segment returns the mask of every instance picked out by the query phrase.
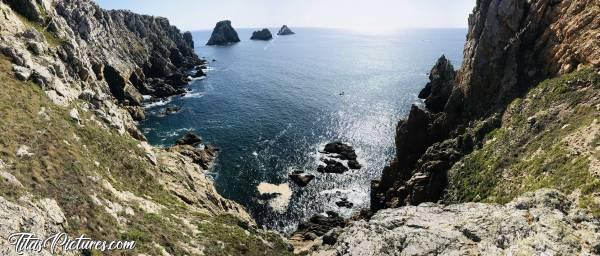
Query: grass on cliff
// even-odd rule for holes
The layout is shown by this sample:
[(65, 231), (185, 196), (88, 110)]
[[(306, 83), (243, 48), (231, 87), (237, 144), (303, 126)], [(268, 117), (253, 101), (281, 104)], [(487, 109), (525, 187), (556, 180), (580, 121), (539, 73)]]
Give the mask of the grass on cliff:
[[(52, 198), (56, 200), (68, 219), (67, 232), (73, 236), (85, 235), (100, 240), (131, 239), (136, 241), (135, 251), (115, 252), (111, 255), (136, 255), (140, 253), (160, 255), (163, 249), (173, 255), (189, 255), (194, 253), (183, 247), (181, 242), (204, 245), (222, 244), (235, 246), (224, 250), (234, 255), (242, 254), (251, 255), (278, 255), (287, 251), (279, 252), (281, 239), (264, 235), (255, 235), (248, 237), (238, 237), (242, 232), (237, 224), (230, 227), (231, 222), (190, 212), (184, 203), (164, 188), (152, 173), (160, 171), (145, 158), (145, 152), (138, 146), (139, 142), (126, 135), (120, 135), (115, 131), (102, 128), (90, 121), (80, 123), (70, 117), (69, 112), (72, 108), (78, 109), (82, 120), (89, 120), (91, 114), (78, 107), (81, 102), (76, 102), (68, 108), (60, 107), (52, 103), (38, 86), (32, 83), (19, 81), (13, 77), (11, 64), (0, 54), (0, 132), (0, 159), (4, 165), (0, 171), (13, 175), (20, 182), (16, 184), (0, 177), (0, 195), (14, 202), (22, 196), (33, 196), (29, 199)], [(140, 198), (145, 198), (165, 207), (157, 213), (148, 213), (134, 203), (121, 201), (101, 184), (101, 180), (107, 180), (117, 191), (128, 191)], [(134, 215), (118, 212), (119, 221), (107, 211), (107, 204), (105, 200), (132, 207)], [(210, 226), (199, 225), (197, 229), (202, 230), (202, 236), (187, 233), (189, 227), (180, 220), (181, 215), (195, 222), (209, 221)], [(247, 244), (248, 249), (236, 246), (239, 238)], [(27, 154), (18, 156), (17, 151), (26, 147)], [(104, 205), (97, 205), (95, 198), (102, 200)]]
[[(48, 30), (48, 26), (44, 24), (39, 22), (33, 21), (24, 16), (20, 15), (22, 14), (15, 13), (21, 22), (23, 22), (25, 25), (34, 29), (40, 33), (45, 37), (46, 41), (50, 47), (57, 47), (62, 45), (66, 43), (67, 42), (65, 39), (61, 38), (54, 33)], [(45, 17), (45, 12), (43, 14)]]
[(555, 188), (567, 194), (571, 194), (579, 198), (579, 205), (592, 211), (595, 215), (600, 216), (600, 173), (592, 173), (593, 169), (598, 167), (596, 160), (600, 158), (598, 150), (599, 145), (600, 109), (600, 75), (596, 70), (586, 69), (542, 82), (528, 93), (525, 97), (512, 102), (503, 115), (502, 126), (487, 135), (483, 146), (465, 157), (453, 167), (449, 173), (449, 200), (456, 202), (479, 201), (486, 202), (505, 203), (525, 192), (545, 188)]

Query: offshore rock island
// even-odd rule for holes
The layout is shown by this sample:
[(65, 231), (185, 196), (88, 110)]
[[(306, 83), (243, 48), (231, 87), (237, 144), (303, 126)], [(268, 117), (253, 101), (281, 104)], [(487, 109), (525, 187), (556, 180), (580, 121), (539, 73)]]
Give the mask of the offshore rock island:
[(254, 31), (250, 39), (253, 40), (260, 40), (267, 41), (272, 39), (273, 37), (269, 29), (265, 28), (264, 29), (256, 31)]
[(231, 21), (227, 20), (217, 22), (211, 36), (207, 44), (208, 46), (217, 45), (225, 45), (240, 42), (237, 31), (232, 27)]
[[(423, 102), (412, 106), (407, 117), (398, 122), (395, 137), (395, 155), (378, 180), (363, 185), (371, 188), (369, 209), (358, 209), (346, 220), (338, 212), (328, 211), (300, 220), (296, 231), (285, 235), (261, 227), (242, 205), (218, 194), (207, 173), (222, 150), (206, 143), (200, 135), (189, 131), (170, 146), (152, 147), (137, 125), (146, 118), (144, 102), (186, 93), (192, 76), (203, 76), (207, 63), (195, 54), (192, 34), (172, 26), (167, 19), (118, 10), (106, 11), (90, 0), (1, 0), (0, 11), (0, 167), (0, 255), (16, 255), (7, 238), (13, 233), (27, 231), (43, 237), (62, 231), (74, 237), (84, 234), (97, 240), (135, 240), (135, 250), (121, 253), (137, 255), (374, 255), (600, 255), (600, 95), (600, 7), (597, 0), (479, 0), (470, 17), (463, 62), (458, 71), (443, 54), (429, 72), (429, 81), (418, 95)], [(290, 170), (284, 177), (298, 186), (300, 193), (325, 176), (341, 176), (364, 169), (360, 150), (340, 141), (319, 146), (315, 170)], [(288, 184), (259, 183), (258, 194), (283, 206), (294, 196)], [(217, 22), (207, 45), (224, 45), (241, 42), (230, 21)], [(350, 212), (355, 205), (345, 196), (331, 203)], [(95, 250), (59, 253), (63, 255), (91, 255), (102, 254)], [(284, 25), (277, 35), (294, 34)], [(170, 115), (181, 111), (181, 107), (167, 107)]]
[(276, 34), (279, 35), (291, 35), (295, 34), (287, 25), (283, 25), (280, 29), (278, 33)]

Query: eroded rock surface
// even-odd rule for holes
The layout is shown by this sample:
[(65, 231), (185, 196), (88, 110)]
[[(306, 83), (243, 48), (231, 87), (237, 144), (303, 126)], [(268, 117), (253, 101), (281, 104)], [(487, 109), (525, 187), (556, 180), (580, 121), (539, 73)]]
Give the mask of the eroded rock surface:
[(577, 207), (562, 194), (554, 190), (545, 189), (536, 192), (528, 193), (506, 205), (494, 205), (478, 203), (468, 203), (445, 206), (431, 203), (378, 211), (369, 221), (356, 221), (342, 231), (335, 239), (331, 237), (323, 241), (324, 245), (317, 249), (312, 255), (491, 255), (594, 255), (600, 253), (600, 222)]

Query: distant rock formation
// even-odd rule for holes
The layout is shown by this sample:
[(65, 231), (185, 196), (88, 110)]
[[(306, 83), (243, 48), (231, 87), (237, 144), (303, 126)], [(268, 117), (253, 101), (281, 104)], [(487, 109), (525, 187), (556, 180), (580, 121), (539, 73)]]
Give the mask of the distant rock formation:
[(287, 25), (283, 25), (280, 30), (279, 29), (278, 35), (291, 35), (295, 34)]
[(253, 33), (250, 39), (253, 40), (262, 40), (267, 41), (272, 39), (273, 37), (270, 31), (266, 28), (264, 28), (264, 29), (253, 32)]
[(217, 45), (227, 45), (227, 44), (240, 42), (240, 40), (237, 33), (231, 24), (231, 21), (227, 20), (217, 22), (213, 31), (211, 37), (207, 43), (208, 46)]

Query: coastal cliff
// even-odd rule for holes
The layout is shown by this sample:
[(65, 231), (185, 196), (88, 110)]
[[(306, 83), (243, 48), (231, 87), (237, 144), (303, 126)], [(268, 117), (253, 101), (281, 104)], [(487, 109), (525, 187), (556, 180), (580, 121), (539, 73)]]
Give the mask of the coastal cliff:
[[(83, 234), (96, 240), (132, 240), (137, 243), (134, 251), (124, 253), (155, 255), (214, 255), (217, 251), (231, 254), (288, 253), (288, 246), (278, 234), (258, 229), (252, 219), (242, 206), (219, 195), (206, 174), (218, 150), (208, 144), (199, 148), (192, 145), (178, 145), (168, 148), (155, 148), (149, 145), (136, 125), (144, 116), (142, 105), (144, 98), (160, 98), (185, 93), (189, 71), (204, 63), (195, 53), (192, 37), (189, 32), (182, 33), (164, 18), (135, 14), (128, 11), (105, 11), (89, 0), (2, 0), (0, 5), (0, 79), (4, 82), (0, 92), (0, 128), (3, 132), (0, 141), (0, 214), (5, 220), (0, 225), (0, 254), (7, 255), (16, 253), (8, 240), (9, 234), (28, 230), (41, 237), (63, 231), (73, 237)], [(98, 253), (93, 251), (72, 252), (88, 255)]]
[[(419, 96), (425, 99), (424, 107), (413, 106), (407, 119), (399, 121), (396, 133), (396, 157), (383, 171), (381, 179), (372, 183), (371, 207), (372, 211), (443, 200), (449, 184), (455, 184), (460, 175), (449, 175), (448, 171), (465, 156), (485, 145), (486, 136), (506, 124), (506, 117), (502, 116), (509, 104), (514, 100), (521, 97), (543, 80), (583, 69), (597, 70), (600, 66), (600, 47), (597, 42), (600, 35), (600, 7), (597, 1), (589, 0), (567, 1), (479, 0), (469, 19), (469, 26), (462, 67), (456, 73), (451, 65), (443, 56), (431, 71), (430, 82)], [(485, 187), (486, 179), (503, 176), (501, 163), (484, 178), (462, 182), (470, 182), (469, 186)], [(591, 95), (596, 94), (597, 80), (591, 79), (586, 85)], [(577, 102), (577, 104), (595, 106), (597, 98), (590, 96), (586, 102)], [(521, 136), (524, 140), (533, 140), (538, 134), (531, 131)], [(525, 158), (529, 152), (521, 152), (515, 147), (516, 158)], [(484, 194), (467, 197), (484, 200)], [(509, 145), (514, 146), (528, 144), (522, 141)], [(587, 115), (593, 116), (593, 109), (588, 109)], [(597, 162), (592, 161), (586, 167), (590, 167)], [(572, 104), (574, 99), (566, 99)], [(577, 113), (565, 112), (573, 116)], [(454, 195), (462, 193), (454, 191)]]

